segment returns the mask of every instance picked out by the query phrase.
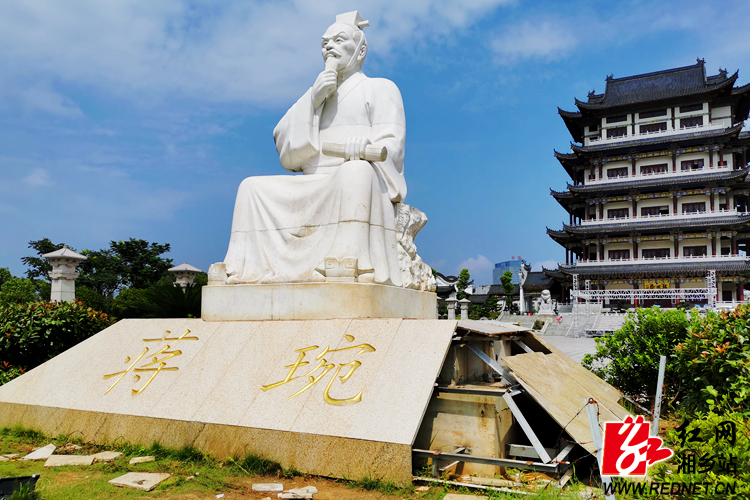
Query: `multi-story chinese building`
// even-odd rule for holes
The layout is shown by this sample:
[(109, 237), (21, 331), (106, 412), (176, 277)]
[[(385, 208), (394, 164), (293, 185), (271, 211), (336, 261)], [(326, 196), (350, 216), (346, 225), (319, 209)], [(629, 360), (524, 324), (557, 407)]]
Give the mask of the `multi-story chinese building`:
[[(604, 94), (589, 93), (587, 101), (576, 100), (577, 112), (558, 110), (573, 138), (571, 153), (554, 153), (572, 180), (564, 191), (552, 191), (552, 195), (569, 213), (569, 222), (560, 230), (547, 229), (548, 234), (565, 249), (566, 263), (544, 273), (570, 287), (575, 273), (581, 283), (588, 279), (592, 290), (705, 288), (707, 271), (716, 270), (718, 302), (744, 301), (744, 284), (750, 280), (750, 263), (747, 254), (750, 232), (748, 161), (749, 133), (742, 130), (750, 108), (750, 85), (735, 86), (739, 74), (730, 75), (724, 70), (708, 77), (703, 59), (694, 65), (624, 78), (607, 77)], [(643, 300), (639, 305), (673, 306), (675, 299)]]

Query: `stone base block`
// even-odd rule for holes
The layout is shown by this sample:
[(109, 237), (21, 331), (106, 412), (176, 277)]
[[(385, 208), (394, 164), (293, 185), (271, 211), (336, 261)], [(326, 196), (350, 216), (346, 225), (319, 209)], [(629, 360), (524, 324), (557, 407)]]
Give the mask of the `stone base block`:
[(361, 283), (299, 283), (295, 284), (228, 285), (204, 286), (202, 292), (202, 320), (207, 321), (287, 320), (316, 319), (393, 318), (416, 319), (436, 319), (437, 297), (435, 293), (384, 285)]

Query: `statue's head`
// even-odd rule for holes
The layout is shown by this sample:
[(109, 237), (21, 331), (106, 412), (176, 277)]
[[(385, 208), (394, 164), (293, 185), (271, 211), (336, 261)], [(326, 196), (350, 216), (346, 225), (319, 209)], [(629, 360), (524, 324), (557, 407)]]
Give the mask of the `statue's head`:
[(335, 23), (328, 28), (322, 37), (322, 53), (324, 61), (334, 57), (338, 62), (336, 69), (339, 74), (344, 75), (357, 71), (361, 68), (367, 53), (367, 42), (362, 28), (369, 25), (368, 21), (363, 21), (357, 10), (344, 14), (338, 15)]
[(551, 294), (549, 290), (545, 289), (546, 290), (543, 290), (541, 294), (541, 298), (546, 302), (547, 300), (551, 298)]

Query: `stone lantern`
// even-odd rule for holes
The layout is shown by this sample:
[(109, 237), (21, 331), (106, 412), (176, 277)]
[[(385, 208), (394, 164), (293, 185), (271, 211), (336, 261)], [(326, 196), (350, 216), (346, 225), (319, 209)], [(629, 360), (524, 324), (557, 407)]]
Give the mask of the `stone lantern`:
[(469, 319), (468, 314), (468, 310), (470, 302), (470, 300), (466, 298), (459, 300), (461, 315), (461, 320), (467, 320)]
[(174, 273), (176, 280), (175, 284), (178, 284), (185, 289), (188, 285), (192, 285), (194, 280), (197, 275), (203, 272), (203, 271), (190, 265), (186, 261), (185, 263), (175, 267), (168, 269), (168, 271)]
[(75, 298), (75, 280), (79, 275), (75, 267), (88, 258), (76, 252), (65, 246), (53, 252), (41, 255), (52, 265), (53, 269), (49, 274), (51, 281), (51, 292), (50, 301), (57, 302), (74, 302)]
[(446, 301), (448, 312), (448, 320), (455, 320), (455, 317), (456, 305), (458, 301), (455, 297), (450, 297), (446, 299)]

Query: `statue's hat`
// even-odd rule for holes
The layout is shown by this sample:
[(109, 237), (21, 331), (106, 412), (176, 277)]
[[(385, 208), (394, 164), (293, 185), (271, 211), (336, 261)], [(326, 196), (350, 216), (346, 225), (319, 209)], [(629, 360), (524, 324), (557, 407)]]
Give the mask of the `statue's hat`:
[(363, 28), (369, 26), (369, 21), (363, 19), (357, 10), (345, 13), (336, 15), (336, 23), (343, 23), (351, 25), (361, 30)]

